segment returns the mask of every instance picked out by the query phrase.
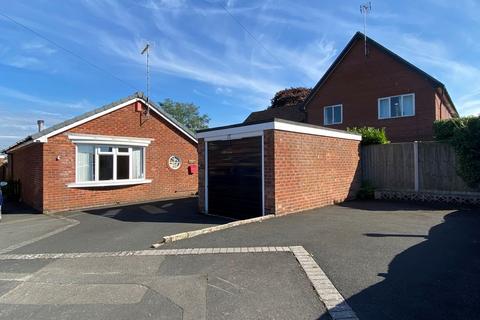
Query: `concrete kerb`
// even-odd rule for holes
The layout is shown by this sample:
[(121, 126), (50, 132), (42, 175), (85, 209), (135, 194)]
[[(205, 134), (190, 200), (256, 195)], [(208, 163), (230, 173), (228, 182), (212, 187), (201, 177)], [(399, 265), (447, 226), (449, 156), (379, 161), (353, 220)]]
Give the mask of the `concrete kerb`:
[(347, 303), (343, 297), (328, 278), (324, 272), (309, 253), (301, 246), (292, 246), (290, 249), (305, 272), (307, 276), (321, 300), (325, 305), (329, 313), (333, 320), (359, 320), (355, 313)]
[(152, 248), (159, 248), (162, 244), (191, 238), (197, 236), (214, 232), (238, 226), (262, 221), (276, 217), (274, 214), (273, 214), (252, 218), (251, 219), (239, 220), (224, 224), (205, 228), (197, 230), (189, 231), (171, 235), (163, 237), (161, 241), (158, 242), (151, 245)]

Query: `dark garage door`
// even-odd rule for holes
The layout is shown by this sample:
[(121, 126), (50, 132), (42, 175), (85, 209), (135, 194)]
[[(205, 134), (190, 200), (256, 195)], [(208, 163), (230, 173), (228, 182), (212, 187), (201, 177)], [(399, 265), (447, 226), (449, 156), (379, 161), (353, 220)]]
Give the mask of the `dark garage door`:
[(261, 137), (248, 138), (232, 140), (214, 141), (208, 142), (208, 213), (221, 215), (241, 219), (262, 216), (262, 159), (261, 151), (262, 146)]

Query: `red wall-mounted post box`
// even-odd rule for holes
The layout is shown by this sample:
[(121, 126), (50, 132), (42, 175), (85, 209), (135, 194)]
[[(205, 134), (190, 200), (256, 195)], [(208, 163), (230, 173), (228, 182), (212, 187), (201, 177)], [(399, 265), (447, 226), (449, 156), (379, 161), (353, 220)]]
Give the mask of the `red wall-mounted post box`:
[(195, 164), (191, 165), (189, 165), (188, 168), (188, 172), (190, 175), (197, 174), (198, 172), (198, 166)]

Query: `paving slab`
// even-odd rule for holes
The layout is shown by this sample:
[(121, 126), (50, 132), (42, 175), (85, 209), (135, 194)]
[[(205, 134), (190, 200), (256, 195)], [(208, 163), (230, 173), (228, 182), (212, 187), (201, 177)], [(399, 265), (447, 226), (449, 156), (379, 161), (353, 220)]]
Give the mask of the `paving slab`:
[[(172, 255), (168, 256), (113, 256), (90, 258), (46, 259), (49, 263), (32, 273), (22, 281), (0, 281), (0, 319), (49, 319), (127, 319), (131, 317), (137, 319), (330, 319), (295, 257), (289, 252), (232, 253)], [(8, 272), (12, 277), (16, 273)]]
[(311, 284), (297, 262), (294, 256), (289, 252), (271, 252), (266, 253), (220, 253), (211, 255), (191, 255), (168, 257), (160, 266), (159, 275), (179, 275), (206, 274), (208, 278), (207, 297), (207, 319), (326, 319), (330, 319), (323, 305), (314, 291)]
[(144, 286), (137, 284), (66, 284), (34, 282), (25, 282), (6, 294), (0, 297), (0, 304), (35, 305), (50, 305), (65, 304), (69, 305), (78, 304), (110, 304), (114, 305), (119, 304), (135, 304), (141, 301), (148, 288)]

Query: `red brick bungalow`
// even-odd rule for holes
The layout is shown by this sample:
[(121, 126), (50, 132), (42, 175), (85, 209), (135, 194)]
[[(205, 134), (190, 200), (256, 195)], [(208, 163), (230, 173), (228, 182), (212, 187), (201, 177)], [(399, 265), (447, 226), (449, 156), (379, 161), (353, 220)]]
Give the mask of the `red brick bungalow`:
[(42, 212), (52, 212), (123, 203), (154, 200), (196, 194), (198, 181), (193, 167), (197, 162), (197, 141), (192, 133), (176, 121), (156, 104), (148, 101), (141, 92), (38, 132), (28, 137), (5, 150), (8, 155), (10, 179), (21, 181), (21, 199), (27, 204)]
[(444, 84), (367, 36), (367, 54), (365, 54), (365, 36), (358, 31), (315, 86), (303, 104), (293, 107), (273, 108), (253, 113), (244, 121), (247, 123), (278, 118), (344, 130), (356, 126), (368, 126), (386, 129), (387, 136), (393, 142), (427, 141), (433, 139), (433, 121), (459, 116)]

